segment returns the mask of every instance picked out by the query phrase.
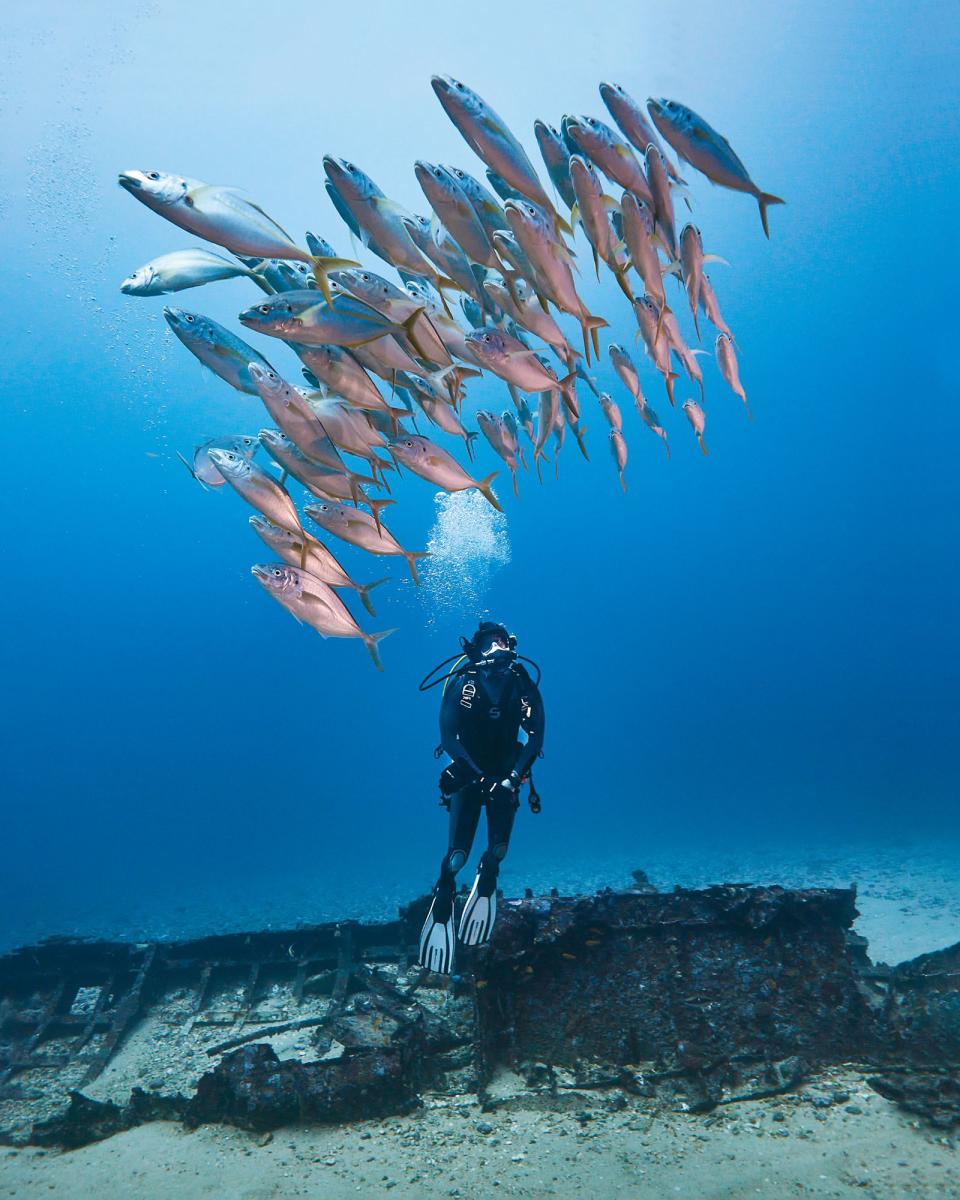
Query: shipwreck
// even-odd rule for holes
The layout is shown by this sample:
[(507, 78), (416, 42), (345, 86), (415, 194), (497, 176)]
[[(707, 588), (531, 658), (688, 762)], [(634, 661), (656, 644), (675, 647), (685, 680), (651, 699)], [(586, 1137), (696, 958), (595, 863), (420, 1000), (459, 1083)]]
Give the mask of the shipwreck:
[[(636, 871), (636, 887), (568, 898), (554, 894), (502, 900), (492, 942), (479, 950), (461, 952), (454, 977), (433, 976), (416, 965), (417, 936), (430, 898), (408, 904), (391, 923), (340, 922), (309, 927), (140, 944), (53, 939), (0, 957), (0, 1142), (73, 1147), (152, 1119), (177, 1119), (192, 1127), (212, 1120), (264, 1131), (299, 1121), (343, 1122), (412, 1111), (425, 1095), (475, 1093), (486, 1106), (524, 1102), (576, 1106), (587, 1092), (601, 1091), (620, 1104), (635, 1096), (695, 1112), (795, 1088), (822, 1068), (854, 1063), (878, 1091), (943, 1129), (960, 1123), (960, 944), (892, 967), (870, 961), (865, 941), (851, 930), (857, 913), (855, 889), (790, 889), (732, 884), (659, 893)], [(520, 1082), (524, 1095), (503, 1099), (494, 1082), (505, 1071)]]

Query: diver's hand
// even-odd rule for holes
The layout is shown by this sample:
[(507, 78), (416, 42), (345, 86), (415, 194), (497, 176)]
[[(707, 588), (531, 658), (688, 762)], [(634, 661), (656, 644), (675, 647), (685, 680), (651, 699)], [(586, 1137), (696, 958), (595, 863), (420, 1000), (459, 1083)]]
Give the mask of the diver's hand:
[(459, 791), (477, 779), (476, 773), (464, 759), (456, 759), (442, 771), (439, 780), (439, 788), (442, 796), (448, 797)]

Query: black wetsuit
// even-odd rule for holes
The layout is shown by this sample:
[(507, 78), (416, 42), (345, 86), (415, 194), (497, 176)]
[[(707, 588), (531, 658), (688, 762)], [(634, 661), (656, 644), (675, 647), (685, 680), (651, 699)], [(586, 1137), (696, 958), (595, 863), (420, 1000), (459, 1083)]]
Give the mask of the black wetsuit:
[[(519, 781), (528, 774), (543, 745), (545, 721), (542, 697), (524, 667), (515, 661), (503, 666), (472, 665), (450, 678), (442, 700), (440, 716), (441, 747), (453, 761), (446, 774), (453, 775), (456, 789), (449, 795), (450, 816), (448, 852), (444, 857), (435, 894), (451, 902), (455, 893), (455, 875), (468, 859), (477, 828), (482, 807), (486, 806), (488, 843), (478, 868), (487, 888), (494, 888), (500, 862), (506, 854), (517, 807)], [(511, 788), (500, 786), (511, 774), (516, 786)], [(525, 743), (518, 740), (521, 730), (527, 735)]]

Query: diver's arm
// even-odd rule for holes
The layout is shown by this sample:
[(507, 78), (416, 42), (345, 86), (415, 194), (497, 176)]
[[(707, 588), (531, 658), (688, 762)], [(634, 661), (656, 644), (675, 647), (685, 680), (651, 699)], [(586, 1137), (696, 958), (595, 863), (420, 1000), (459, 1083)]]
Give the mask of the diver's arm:
[(459, 691), (456, 687), (448, 687), (444, 694), (440, 711), (440, 735), (442, 750), (454, 761), (463, 760), (478, 777), (483, 774), (462, 743), (459, 735), (460, 719), (459, 701), (458, 697)]
[(545, 713), (542, 698), (538, 688), (531, 683), (525, 691), (525, 696), (529, 703), (530, 712), (523, 722), (523, 727), (527, 735), (527, 742), (521, 747), (512, 771), (519, 779), (526, 775), (539, 755), (543, 745), (545, 729)]

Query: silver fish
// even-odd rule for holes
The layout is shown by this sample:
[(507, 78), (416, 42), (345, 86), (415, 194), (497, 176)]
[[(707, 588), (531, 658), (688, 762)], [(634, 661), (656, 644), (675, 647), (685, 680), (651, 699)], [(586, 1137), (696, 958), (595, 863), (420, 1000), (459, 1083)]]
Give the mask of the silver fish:
[(747, 409), (750, 416), (750, 410), (745, 391), (740, 380), (738, 363), (732, 339), (730, 336), (721, 332), (716, 338), (716, 356), (721, 373), (730, 388), (743, 402)]
[(493, 234), (499, 230), (507, 228), (502, 206), (498, 199), (473, 176), (457, 167), (444, 164), (444, 169), (453, 176), (472, 205), (492, 244)]
[(726, 262), (715, 255), (704, 255), (702, 237), (699, 230), (691, 224), (686, 224), (682, 230), (680, 240), (680, 264), (682, 271), (683, 282), (698, 338), (700, 334), (698, 318), (698, 309), (701, 305), (701, 294), (703, 287), (704, 263), (709, 261)]
[(355, 407), (369, 410), (392, 411), (371, 378), (350, 353), (341, 347), (332, 345), (301, 346), (294, 343), (290, 346), (298, 355), (304, 365), (321, 383)]
[(603, 412), (608, 422), (613, 430), (622, 430), (622, 415), (619, 407), (608, 393), (600, 393), (599, 400)]
[(249, 363), (254, 362), (266, 369), (271, 370), (269, 363), (252, 347), (210, 318), (174, 307), (164, 307), (163, 314), (168, 325), (184, 346), (212, 371), (236, 389), (255, 396), (258, 391), (249, 373)]
[(452, 359), (423, 306), (406, 291), (380, 276), (363, 268), (333, 272), (330, 277), (347, 292), (405, 329), (407, 338), (420, 357), (433, 364), (440, 366), (451, 365)]
[(555, 212), (534, 168), (522, 146), (503, 121), (483, 99), (460, 81), (448, 76), (434, 75), (431, 80), (432, 87), (446, 113), (467, 142), (488, 168), (505, 180), (507, 184), (545, 209), (561, 229), (566, 225)]
[(558, 193), (568, 208), (572, 209), (576, 199), (569, 170), (570, 151), (559, 131), (545, 122), (538, 119), (534, 124), (535, 135), (549, 176)]
[(670, 355), (670, 345), (662, 324), (664, 310), (650, 295), (635, 298), (634, 309), (640, 332), (648, 354), (663, 377), (671, 406), (675, 405), (674, 394), (674, 382), (678, 376), (673, 367)]
[(393, 266), (420, 275), (435, 278), (437, 273), (433, 266), (421, 253), (411, 239), (404, 223), (404, 218), (410, 215), (403, 207), (388, 199), (367, 174), (350, 161), (325, 154), (322, 161), (328, 180), (352, 215), (361, 241), (373, 252)]
[(230, 436), (210, 439), (197, 446), (193, 451), (192, 463), (177, 451), (178, 457), (196, 481), (206, 488), (222, 487), (226, 481), (220, 472), (216, 469), (209, 456), (209, 450), (216, 448), (229, 450), (241, 457), (252, 459), (260, 447), (258, 438), (248, 435), (234, 435)]
[(327, 431), (315, 413), (297, 389), (285, 381), (275, 371), (250, 364), (250, 374), (266, 409), (278, 427), (299, 449), (307, 458), (331, 470), (345, 470), (342, 460), (338, 463), (331, 453), (330, 438)]
[(443, 226), (460, 246), (469, 261), (484, 266), (497, 267), (499, 263), (490, 238), (473, 205), (454, 176), (441, 166), (422, 160), (416, 160), (414, 169), (417, 179), (436, 216), (438, 224)]
[(630, 146), (604, 123), (591, 116), (568, 117), (564, 118), (563, 127), (566, 134), (572, 139), (578, 150), (587, 156), (605, 175), (625, 189), (633, 192), (652, 206), (653, 200), (645, 175)]
[[(662, 151), (658, 136), (654, 128), (647, 119), (647, 115), (639, 103), (631, 97), (621, 85), (602, 82), (599, 86), (601, 96), (610, 114), (625, 137), (641, 154), (645, 153), (648, 146), (652, 144)], [(679, 177), (673, 165), (664, 154), (667, 171), (671, 178), (680, 182)]]
[(547, 294), (560, 310), (573, 315), (580, 323), (583, 334), (585, 357), (590, 363), (590, 339), (592, 336), (595, 353), (599, 354), (598, 329), (608, 324), (604, 318), (591, 314), (576, 290), (571, 269), (569, 254), (560, 253), (546, 213), (530, 202), (509, 200), (505, 205), (505, 212), (512, 231), (536, 273), (537, 289)]
[(271, 258), (300, 260), (311, 264), (326, 295), (326, 272), (337, 267), (357, 265), (353, 260), (315, 256), (297, 246), (282, 227), (237, 189), (207, 184), (200, 181), (156, 171), (129, 170), (119, 173), (119, 184), (149, 208), (181, 228), (240, 255), (266, 259)]
[(671, 456), (668, 438), (665, 430), (661, 425), (659, 417), (649, 404), (645, 404), (640, 410), (640, 414), (643, 421), (652, 432), (663, 440), (668, 460)]
[(701, 406), (693, 400), (688, 400), (681, 406), (695, 433), (702, 453), (706, 456), (708, 452), (703, 437), (705, 426), (706, 416)]
[(717, 185), (749, 194), (757, 200), (764, 232), (769, 237), (767, 206), (785, 203), (781, 198), (761, 191), (753, 182), (743, 163), (733, 150), (728, 141), (692, 110), (672, 100), (649, 98), (647, 107), (654, 124), (665, 139), (681, 157)]
[(626, 265), (621, 242), (617, 237), (610, 220), (609, 209), (615, 203), (604, 192), (594, 170), (586, 158), (580, 155), (573, 155), (569, 161), (570, 174), (577, 201), (571, 211), (571, 220), (580, 222), (592, 247), (596, 272), (599, 281), (599, 259), (603, 260), (613, 273), (628, 299), (632, 301), (632, 292), (625, 278)]
[(286, 292), (263, 298), (261, 302), (243, 311), (239, 317), (241, 323), (257, 332), (283, 340), (306, 344), (333, 344), (351, 348), (367, 344), (389, 335), (408, 336), (409, 327), (394, 322), (352, 297), (339, 293), (335, 304), (326, 304), (313, 291)]
[(121, 292), (128, 295), (155, 296), (181, 291), (208, 283), (236, 277), (247, 277), (262, 283), (262, 277), (250, 268), (231, 261), (222, 256), (200, 248), (195, 248), (161, 255), (135, 270), (121, 285)]
[(363, 485), (377, 486), (377, 480), (345, 470), (335, 470), (325, 465), (317, 463), (308, 458), (286, 434), (279, 430), (265, 429), (260, 431), (260, 440), (266, 451), (286, 474), (290, 475), (317, 497), (325, 499), (351, 500), (355, 503), (363, 502), (375, 507), (381, 502), (369, 499), (363, 491)]
[(416, 568), (416, 560), (428, 556), (429, 552), (411, 552), (403, 549), (383, 523), (376, 524), (373, 516), (361, 510), (331, 501), (305, 506), (305, 514), (323, 528), (338, 537), (371, 553), (392, 556), (402, 556), (406, 560), (414, 582), (419, 586), (419, 578)]
[(467, 334), (467, 340), (477, 360), (487, 369), (525, 392), (531, 393), (558, 386), (554, 377), (550, 376), (534, 353), (515, 338), (495, 327), (485, 327)]
[(267, 472), (251, 461), (229, 450), (213, 448), (208, 453), (216, 468), (243, 499), (274, 524), (299, 533), (303, 533), (302, 525), (295, 505), (285, 488)]
[(298, 621), (309, 625), (324, 637), (355, 637), (363, 640), (377, 669), (383, 671), (377, 643), (397, 630), (391, 629), (372, 634), (362, 631), (340, 598), (329, 585), (307, 571), (284, 563), (255, 564), (251, 569), (254, 576), (269, 595), (289, 611)]
[(524, 279), (514, 279), (512, 291), (496, 281), (496, 277), (484, 281), (484, 289), (494, 302), (499, 306), (518, 324), (541, 339), (554, 350), (560, 360), (571, 370), (578, 354), (569, 343), (553, 316), (542, 308), (531, 285)]
[(658, 146), (652, 143), (646, 149), (644, 158), (649, 189), (653, 198), (653, 204), (656, 227), (671, 259), (677, 259), (678, 253), (673, 198), (667, 173), (665, 160)]
[(708, 274), (704, 273), (701, 281), (699, 301), (701, 309), (716, 329), (733, 339), (733, 334), (723, 317)]
[(612, 343), (609, 347), (609, 357), (616, 373), (634, 399), (638, 410), (642, 410), (646, 402), (640, 383), (638, 370), (628, 352), (622, 346)]
[(480, 430), (497, 455), (505, 462), (510, 471), (515, 495), (519, 496), (517, 476), (518, 463), (516, 450), (508, 442), (508, 435), (502, 418), (487, 410), (477, 410), (476, 417)]
[(259, 516), (253, 515), (249, 517), (249, 524), (267, 546), (287, 564), (298, 567), (303, 562), (306, 570), (332, 587), (354, 589), (370, 616), (376, 615), (369, 596), (369, 592), (390, 580), (386, 577), (361, 586), (355, 582), (325, 545), (307, 533), (297, 533), (275, 525)]
[(631, 262), (643, 282), (645, 293), (657, 301), (660, 306), (666, 304), (660, 262), (653, 240), (654, 234), (654, 219), (652, 211), (647, 204), (629, 192), (624, 192), (621, 207), (624, 236)]
[(448, 492), (453, 492), (474, 489), (479, 491), (496, 510), (503, 512), (502, 507), (493, 492), (491, 485), (497, 473), (493, 472), (479, 481), (472, 478), (449, 452), (423, 436), (411, 435), (402, 438), (394, 439), (389, 448), (394, 459), (415, 474)]
[(618, 471), (622, 489), (626, 492), (627, 488), (624, 476), (628, 455), (626, 441), (620, 429), (615, 428), (610, 430), (610, 446)]

